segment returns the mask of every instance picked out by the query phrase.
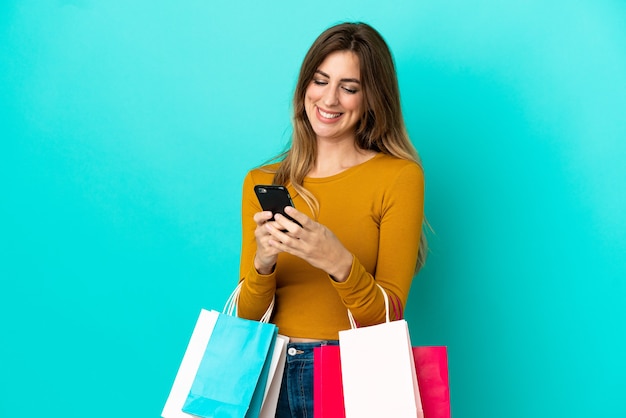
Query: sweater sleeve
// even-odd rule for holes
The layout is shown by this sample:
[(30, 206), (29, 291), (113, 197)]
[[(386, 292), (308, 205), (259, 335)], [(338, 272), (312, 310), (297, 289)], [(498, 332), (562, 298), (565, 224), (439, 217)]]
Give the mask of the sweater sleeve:
[(377, 324), (385, 321), (384, 297), (376, 285), (376, 282), (383, 287), (389, 296), (391, 319), (400, 319), (406, 302), (415, 270), (418, 255), (423, 217), (424, 197), (424, 178), (422, 169), (416, 163), (406, 166), (398, 172), (394, 180), (384, 194), (381, 208), (379, 244), (375, 275), (368, 273), (358, 259), (354, 256), (351, 270), (347, 280), (342, 283), (332, 282), (344, 304), (352, 313), (357, 323), (362, 326)]
[(242, 195), (242, 247), (240, 263), (240, 278), (243, 282), (238, 305), (238, 315), (243, 318), (258, 320), (262, 317), (270, 304), (274, 295), (276, 287), (276, 276), (275, 272), (268, 275), (259, 274), (254, 267), (254, 259), (256, 252), (256, 241), (254, 233), (256, 228), (252, 215), (262, 210), (253, 190), (255, 183), (252, 171), (244, 179)]

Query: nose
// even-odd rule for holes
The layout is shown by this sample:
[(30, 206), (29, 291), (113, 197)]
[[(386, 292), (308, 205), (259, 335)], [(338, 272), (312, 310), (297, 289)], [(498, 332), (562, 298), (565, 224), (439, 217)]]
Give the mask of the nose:
[(329, 85), (325, 92), (324, 91), (323, 101), (324, 105), (329, 106), (333, 106), (338, 104), (338, 97), (336, 89)]

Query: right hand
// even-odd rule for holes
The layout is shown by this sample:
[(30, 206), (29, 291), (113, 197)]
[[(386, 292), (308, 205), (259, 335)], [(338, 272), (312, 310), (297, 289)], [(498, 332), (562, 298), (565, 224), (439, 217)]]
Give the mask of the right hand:
[(272, 222), (273, 215), (271, 211), (262, 211), (254, 214), (253, 218), (255, 223), (256, 223), (255, 236), (257, 248), (254, 262), (254, 266), (258, 273), (265, 275), (272, 273), (277, 260), (278, 255), (280, 251), (276, 248), (269, 245), (269, 241), (272, 237), (264, 225), (268, 222)]

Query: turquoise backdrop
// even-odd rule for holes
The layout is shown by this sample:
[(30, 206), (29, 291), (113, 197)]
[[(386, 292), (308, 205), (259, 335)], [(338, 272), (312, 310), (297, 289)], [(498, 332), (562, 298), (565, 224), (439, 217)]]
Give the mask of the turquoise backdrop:
[(331, 3), (178, 1), (4, 0), (0, 10), (0, 417), (159, 417), (200, 308), (221, 308), (238, 279), (241, 185), (245, 172), (281, 151), (290, 139), (290, 100), (300, 63), (313, 39), (327, 27), (342, 20), (364, 20), (383, 32), (396, 57), (408, 130), (422, 156), (427, 176), (426, 212), (433, 227), (429, 263), (414, 281), (407, 310), (414, 345), (448, 345), (454, 418), (625, 417), (626, 324), (626, 5), (622, 0), (544, 1), (339, 1)]

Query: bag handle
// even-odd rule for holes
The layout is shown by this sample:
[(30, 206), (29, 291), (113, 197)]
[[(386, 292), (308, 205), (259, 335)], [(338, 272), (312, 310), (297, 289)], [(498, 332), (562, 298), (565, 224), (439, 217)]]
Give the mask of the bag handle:
[[(238, 303), (241, 290), (243, 283), (242, 279), (229, 297), (223, 309), (222, 313), (226, 314), (230, 316), (238, 316)], [(273, 310), (275, 302), (275, 298), (274, 296), (268, 308), (265, 313), (262, 317), (259, 322), (264, 323), (269, 323)]]
[[(382, 286), (380, 286), (377, 282), (376, 285), (381, 291), (383, 295), (385, 304), (386, 322), (388, 323), (390, 322), (389, 299), (387, 293)], [(348, 308), (348, 315), (350, 323), (352, 329), (354, 329), (358, 328), (358, 327), (350, 310)], [(273, 306), (273, 301), (272, 304)]]

